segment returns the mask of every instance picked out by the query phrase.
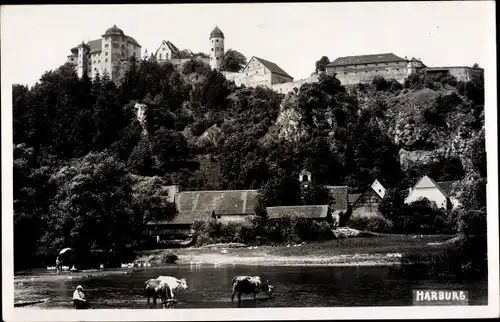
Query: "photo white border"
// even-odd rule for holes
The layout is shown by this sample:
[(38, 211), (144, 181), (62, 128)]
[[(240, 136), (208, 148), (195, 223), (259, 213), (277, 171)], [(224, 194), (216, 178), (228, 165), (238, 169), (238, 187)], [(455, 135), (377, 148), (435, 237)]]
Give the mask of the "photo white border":
[[(140, 309), (88, 310), (84, 311), (52, 309), (44, 310), (14, 308), (13, 257), (13, 229), (12, 160), (12, 83), (11, 79), (15, 72), (14, 66), (8, 63), (16, 60), (14, 45), (4, 38), (5, 26), (1, 24), (1, 93), (2, 107), (1, 111), (2, 129), (1, 135), (2, 141), (2, 296), (3, 320), (8, 321), (124, 321), (178, 320), (186, 321), (191, 320), (210, 320), (301, 320), (346, 319), (360, 318), (367, 319), (392, 319), (463, 318), (494, 317), (500, 316), (499, 307), (500, 300), (499, 291), (499, 271), (498, 200), (497, 101), (496, 54), (495, 2), (488, 1), (491, 6), (491, 16), (485, 17), (490, 23), (489, 33), (477, 37), (489, 37), (488, 60), (482, 64), (485, 71), (485, 113), (488, 181), (487, 190), (488, 250), (488, 306), (450, 307), (366, 307), (298, 308), (219, 309), (144, 310)], [(0, 21), (4, 21), (3, 10), (5, 6), (2, 6), (2, 15)], [(413, 6), (418, 2), (410, 2)]]

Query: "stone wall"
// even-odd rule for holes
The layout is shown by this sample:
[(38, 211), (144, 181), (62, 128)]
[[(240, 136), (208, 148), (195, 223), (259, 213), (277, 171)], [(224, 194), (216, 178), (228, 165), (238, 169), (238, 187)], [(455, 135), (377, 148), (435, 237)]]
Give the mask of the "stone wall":
[(235, 82), (236, 86), (241, 86), (242, 82), (241, 75), (241, 73), (237, 72), (231, 72), (223, 71), (221, 72), (227, 80)]
[(480, 68), (474, 68), (463, 66), (456, 66), (452, 67), (438, 67), (428, 68), (426, 71), (427, 74), (443, 74), (448, 72), (458, 80), (456, 81), (465, 81), (463, 82), (471, 81), (478, 78), (484, 74), (484, 70)]
[(279, 93), (286, 94), (293, 91), (294, 88), (300, 89), (301, 86), (306, 83), (314, 83), (318, 82), (318, 76), (319, 75), (315, 74), (311, 76), (310, 77), (295, 81), (280, 84), (276, 84), (272, 85), (272, 89), (277, 92)]
[(325, 71), (329, 74), (335, 73), (337, 78), (341, 81), (342, 85), (351, 85), (361, 83), (371, 83), (371, 82), (375, 76), (381, 76), (387, 79), (395, 79), (399, 82), (403, 83), (408, 74), (407, 64), (404, 60), (400, 62), (379, 63), (342, 66), (327, 66)]

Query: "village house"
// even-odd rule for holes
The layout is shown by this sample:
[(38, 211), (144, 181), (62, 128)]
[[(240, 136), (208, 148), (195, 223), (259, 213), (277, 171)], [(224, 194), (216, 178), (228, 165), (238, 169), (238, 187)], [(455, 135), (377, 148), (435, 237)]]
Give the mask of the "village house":
[(196, 221), (207, 221), (213, 219), (219, 220), (223, 222), (242, 222), (250, 215), (254, 214), (254, 210), (257, 204), (258, 190), (238, 190), (216, 191), (185, 191), (179, 192), (177, 186), (170, 186), (167, 190), (175, 192), (174, 202), (178, 213), (172, 220), (160, 220), (150, 221), (146, 223), (146, 235), (151, 236), (158, 242), (172, 240), (186, 240), (187, 243), (192, 238), (194, 233), (193, 226)]
[(156, 51), (154, 55), (155, 59), (159, 62), (164, 62), (172, 59), (176, 56), (175, 55), (179, 53), (179, 50), (172, 42), (163, 40), (159, 47)]
[(360, 193), (353, 194), (349, 195), (349, 202), (352, 210), (352, 214), (356, 216), (370, 216), (379, 215), (378, 207), (380, 203), (384, 197), (386, 192), (386, 188), (380, 183), (378, 179), (375, 179), (373, 183), (370, 186)]
[(340, 216), (347, 213), (349, 205), (348, 202), (348, 187), (344, 185), (342, 186), (336, 186), (326, 185), (325, 188), (330, 192), (331, 202), (329, 206), (332, 213), (332, 217), (337, 224), (340, 220)]
[(253, 56), (248, 62), (242, 71), (238, 73), (222, 72), (225, 75), (226, 79), (234, 81), (237, 86), (245, 85), (247, 87), (253, 87), (262, 86), (270, 88), (273, 88), (273, 85), (288, 83), (293, 81), (293, 77), (276, 64), (267, 60)]
[[(332, 201), (330, 205), (306, 205), (284, 206), (267, 207), (266, 210), (270, 220), (282, 218), (286, 216), (296, 216), (300, 218), (305, 218), (309, 220), (320, 221), (327, 221), (334, 227), (338, 226), (341, 216), (347, 212), (348, 208), (348, 197), (347, 186), (324, 186), (329, 191)], [(310, 179), (306, 182), (310, 183)], [(302, 181), (303, 183), (307, 181)]]
[(452, 185), (457, 181), (448, 181), (436, 182), (432, 179), (426, 175), (422, 176), (411, 189), (409, 187), (409, 194), (405, 199), (405, 203), (409, 204), (418, 200), (422, 198), (426, 198), (433, 203), (439, 208), (447, 210), (451, 208), (460, 205), (457, 199), (450, 196)]

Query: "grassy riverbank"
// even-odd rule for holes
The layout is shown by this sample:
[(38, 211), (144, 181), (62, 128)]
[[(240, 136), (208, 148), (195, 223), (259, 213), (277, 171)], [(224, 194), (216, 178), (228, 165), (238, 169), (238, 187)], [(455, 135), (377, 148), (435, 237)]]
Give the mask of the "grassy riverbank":
[(427, 254), (442, 249), (441, 242), (448, 240), (453, 236), (445, 235), (383, 235), (374, 237), (362, 237), (343, 239), (337, 239), (324, 242), (308, 243), (300, 245), (288, 245), (235, 248), (214, 247), (167, 249), (142, 251), (137, 253), (137, 261), (156, 263), (164, 254), (175, 253), (178, 257), (178, 264), (233, 264), (274, 265), (337, 265), (341, 266), (360, 265), (386, 265), (399, 264), (402, 254), (407, 253), (416, 253)]

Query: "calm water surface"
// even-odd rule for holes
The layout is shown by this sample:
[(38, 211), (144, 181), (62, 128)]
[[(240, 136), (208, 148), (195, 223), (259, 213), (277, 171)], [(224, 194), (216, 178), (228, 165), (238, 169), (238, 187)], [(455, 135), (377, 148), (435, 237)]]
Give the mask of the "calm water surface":
[(72, 294), (78, 283), (83, 286), (89, 300), (96, 309), (102, 308), (145, 309), (147, 305), (143, 292), (144, 283), (147, 279), (165, 275), (187, 278), (189, 288), (175, 293), (178, 300), (177, 309), (190, 308), (238, 308), (237, 300), (231, 304), (231, 280), (236, 275), (259, 275), (268, 280), (275, 286), (273, 297), (269, 298), (261, 293), (253, 301), (253, 295), (243, 295), (241, 307), (317, 307), (340, 306), (412, 306), (412, 289), (422, 289), (437, 288), (469, 290), (469, 305), (487, 305), (487, 282), (466, 284), (441, 283), (431, 280), (412, 281), (404, 278), (397, 272), (398, 268), (380, 267), (291, 267), (274, 266), (270, 267), (256, 266), (216, 266), (211, 265), (197, 266), (174, 266), (98, 271), (83, 273), (71, 273), (65, 272), (59, 275), (43, 269), (24, 272), (15, 276), (15, 301), (50, 298), (46, 303), (30, 306), (34, 308), (51, 309), (72, 308)]

